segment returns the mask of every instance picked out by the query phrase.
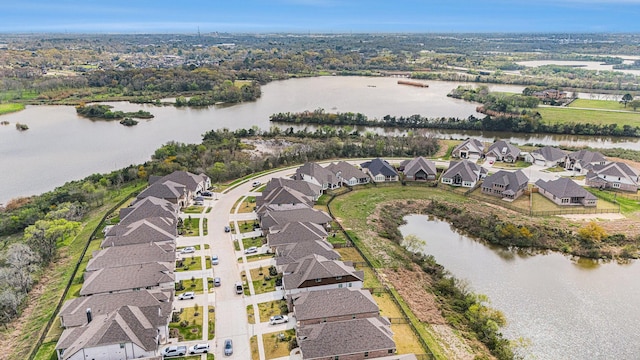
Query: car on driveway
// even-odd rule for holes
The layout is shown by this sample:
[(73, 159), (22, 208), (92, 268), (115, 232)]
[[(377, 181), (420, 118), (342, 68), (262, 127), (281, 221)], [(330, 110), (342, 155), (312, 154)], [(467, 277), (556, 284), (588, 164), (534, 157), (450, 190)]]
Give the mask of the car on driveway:
[(186, 292), (181, 294), (176, 298), (179, 300), (194, 299), (195, 295), (195, 293), (193, 292)]
[(190, 246), (188, 247), (183, 248), (179, 251), (183, 254), (194, 253), (196, 251), (195, 247)]
[(231, 230), (230, 226), (226, 226), (225, 225), (224, 230), (226, 233), (231, 232)]
[(211, 264), (214, 265), (218, 265), (219, 263), (219, 259), (217, 255), (212, 255), (211, 260)]
[(258, 252), (258, 248), (254, 246), (252, 247), (250, 247), (244, 250), (244, 253), (247, 254), (251, 254), (256, 253)]
[(208, 353), (209, 349), (209, 344), (203, 343), (201, 344), (196, 344), (193, 346), (189, 348), (189, 353), (192, 354), (204, 353)]
[(278, 324), (287, 323), (289, 319), (288, 320), (288, 316), (284, 315), (276, 315), (270, 317), (269, 324), (273, 325)]
[(165, 348), (161, 351), (161, 355), (165, 358), (170, 357), (182, 356), (186, 355), (187, 351), (187, 347), (185, 346), (170, 346)]
[(213, 193), (209, 191), (205, 191), (200, 194), (203, 196), (208, 197), (212, 197), (213, 195)]
[(231, 339), (226, 339), (224, 342), (224, 354), (225, 356), (229, 356), (233, 354), (233, 344)]

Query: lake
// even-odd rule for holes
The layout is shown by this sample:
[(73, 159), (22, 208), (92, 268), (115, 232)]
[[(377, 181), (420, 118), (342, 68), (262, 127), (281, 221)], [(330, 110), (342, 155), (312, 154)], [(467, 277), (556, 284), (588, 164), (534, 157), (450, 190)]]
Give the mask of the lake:
[(505, 314), (508, 324), (503, 332), (508, 339), (525, 338), (532, 343), (523, 351), (529, 359), (639, 359), (640, 350), (640, 261), (635, 261), (623, 265), (613, 262), (604, 263), (593, 260), (568, 257), (560, 253), (548, 252), (532, 255), (525, 250), (511, 249), (490, 246), (455, 232), (448, 223), (421, 215), (406, 216), (407, 224), (400, 227), (403, 236), (414, 234), (427, 241), (422, 253), (433, 255), (438, 263), (442, 265), (456, 277), (467, 281), (474, 292), (488, 295), (492, 306)]
[[(256, 101), (229, 106), (214, 106), (206, 108), (177, 108), (170, 106), (141, 105), (124, 102), (110, 103), (118, 110), (128, 111), (147, 110), (154, 114), (155, 118), (141, 121), (136, 127), (124, 127), (117, 122), (95, 121), (77, 116), (73, 106), (28, 106), (25, 111), (4, 115), (0, 119), (9, 121), (10, 125), (0, 127), (0, 204), (14, 197), (43, 193), (72, 180), (81, 179), (93, 173), (103, 173), (148, 160), (157, 148), (169, 141), (200, 143), (203, 132), (224, 127), (231, 129), (248, 128), (255, 125), (264, 129), (274, 125), (267, 120), (271, 114), (279, 112), (295, 112), (322, 108), (329, 112), (360, 112), (377, 119), (388, 114), (403, 116), (418, 114), (429, 117), (466, 117), (479, 114), (475, 112), (476, 104), (447, 97), (446, 94), (462, 83), (430, 81), (428, 89), (397, 84), (397, 79), (372, 77), (317, 77), (272, 82), (262, 87), (262, 97)], [(550, 145), (587, 145), (597, 147), (613, 147), (638, 148), (638, 139), (579, 137), (575, 136), (444, 131), (434, 131), (437, 136), (445, 138), (463, 138), (474, 136), (487, 142), (499, 137), (519, 144), (532, 143)], [(492, 91), (522, 92), (523, 86), (489, 85)], [(15, 129), (15, 122), (27, 124), (30, 130), (21, 132)]]

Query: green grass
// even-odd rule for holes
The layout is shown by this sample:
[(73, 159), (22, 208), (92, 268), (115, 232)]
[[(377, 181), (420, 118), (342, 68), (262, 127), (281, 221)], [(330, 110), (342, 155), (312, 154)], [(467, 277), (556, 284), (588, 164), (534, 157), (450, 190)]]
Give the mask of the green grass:
[(327, 238), (327, 241), (332, 244), (345, 244), (347, 243), (347, 239), (343, 232), (342, 231), (338, 231)]
[(617, 112), (593, 110), (588, 110), (568, 108), (538, 108), (535, 110), (540, 113), (544, 122), (552, 124), (559, 123), (582, 123), (605, 124), (605, 125), (616, 124), (620, 127), (625, 125), (636, 126), (640, 123), (640, 113), (624, 112)]
[[(181, 338), (183, 339), (179, 341), (198, 340), (202, 339), (203, 310), (203, 306), (198, 306), (198, 310), (194, 309), (194, 307), (188, 307), (183, 309), (180, 315), (180, 321), (169, 323), (169, 329), (178, 329)], [(181, 326), (181, 322), (186, 322), (186, 326)]]
[[(246, 257), (248, 263), (249, 262), (257, 261), (261, 260), (274, 257), (274, 254), (254, 254), (256, 255), (251, 255)], [(239, 258), (238, 261), (241, 262), (243, 258)]]
[(620, 211), (624, 214), (628, 214), (640, 211), (640, 202), (632, 199), (626, 198), (619, 196), (615, 192), (603, 190), (599, 190), (594, 188), (585, 188), (589, 191), (597, 197), (598, 197), (598, 205), (604, 201), (611, 203), (617, 202), (620, 206)]
[(532, 165), (532, 163), (530, 163), (523, 161), (516, 161), (515, 163), (497, 162), (493, 164), (493, 168), (504, 169), (521, 169), (526, 168)]
[(598, 109), (615, 110), (632, 111), (633, 109), (627, 105), (626, 109), (624, 105), (618, 101), (602, 100), (594, 100), (580, 99), (576, 99), (567, 107), (574, 108), (583, 108)]
[(263, 245), (264, 237), (260, 236), (260, 237), (242, 239), (244, 249), (255, 246), (255, 247), (259, 247)]
[[(182, 280), (182, 285), (183, 283), (184, 289), (182, 290), (177, 290), (176, 291), (175, 294), (176, 297), (183, 293), (191, 291), (195, 292), (197, 294), (202, 294), (203, 292), (203, 282), (202, 278), (196, 278), (193, 280), (189, 279), (185, 280)], [(178, 284), (176, 284), (176, 288), (177, 289)]]
[(201, 256), (188, 256), (176, 261), (176, 272), (193, 271), (202, 270)]
[(32, 90), (9, 90), (7, 91), (0, 92), (0, 100), (4, 101), (19, 100), (31, 100), (37, 98), (39, 94)]
[(254, 307), (255, 306), (251, 305), (246, 306), (246, 307), (248, 322), (250, 324), (255, 324), (256, 322), (256, 320), (254, 312)]
[(199, 214), (203, 212), (204, 208), (203, 206), (190, 206), (184, 209), (183, 208), (183, 213), (188, 214)]
[(255, 294), (256, 295), (273, 291), (275, 291), (275, 284), (276, 278), (271, 276), (269, 280), (265, 280), (265, 276), (269, 276), (268, 268), (262, 268), (262, 276), (259, 269), (251, 269), (250, 272)]
[(208, 336), (208, 340), (213, 340), (215, 337), (215, 307), (210, 305), (208, 307), (208, 313), (209, 311), (208, 318), (208, 332), (209, 332)]
[(25, 106), (24, 104), (8, 103), (4, 103), (6, 104), (0, 104), (0, 115), (6, 114), (19, 111), (24, 110)]
[(257, 221), (257, 220), (249, 220), (245, 221), (237, 221), (240, 232), (240, 233), (244, 233), (254, 231), (253, 225), (258, 222)]
[(183, 220), (184, 226), (184, 233), (181, 235), (188, 237), (199, 236), (200, 234), (199, 229), (199, 225), (200, 219), (198, 218), (187, 218)]
[(204, 236), (208, 235), (208, 220), (209, 219), (205, 218), (203, 220), (203, 234)]
[[(181, 246), (176, 248), (178, 252), (182, 249), (188, 247), (186, 246)], [(192, 247), (196, 248), (194, 249), (196, 250), (200, 250), (200, 245), (193, 245)]]
[(259, 317), (257, 318), (258, 322), (263, 321), (268, 321), (271, 316), (276, 315), (286, 315), (288, 311), (283, 311), (286, 305), (286, 301), (280, 300), (274, 300), (276, 301), (271, 301), (258, 304), (259, 313)]
[[(265, 354), (265, 360), (273, 359), (281, 357), (289, 356), (288, 341), (282, 341), (278, 338), (281, 332), (274, 332), (272, 333), (268, 333), (263, 335), (263, 342)], [(295, 337), (295, 330), (291, 329), (283, 332), (286, 337), (291, 338)]]
[(378, 288), (383, 287), (381, 283), (378, 279), (373, 269), (369, 267), (362, 267), (364, 268), (359, 268), (356, 270), (363, 270), (365, 279), (364, 280), (363, 287), (368, 288)]
[(212, 268), (211, 262), (211, 258), (210, 256), (206, 256), (205, 258), (205, 262), (206, 268), (207, 270)]

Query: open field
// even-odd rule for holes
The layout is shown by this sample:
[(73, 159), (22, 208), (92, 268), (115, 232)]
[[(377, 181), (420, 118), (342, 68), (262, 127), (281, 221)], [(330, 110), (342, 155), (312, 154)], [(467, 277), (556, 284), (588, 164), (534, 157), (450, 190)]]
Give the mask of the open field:
[(565, 108), (557, 108), (545, 107), (536, 109), (541, 115), (544, 122), (552, 124), (559, 123), (588, 123), (609, 125), (616, 124), (620, 127), (625, 125), (636, 126), (640, 126), (640, 113), (626, 112), (602, 111), (596, 109), (592, 110)]
[(22, 104), (8, 103), (10, 104), (0, 104), (0, 115), (20, 111), (24, 109), (26, 105)]
[(626, 109), (624, 105), (617, 101), (599, 100), (575, 99), (572, 103), (567, 106), (573, 108), (582, 108), (601, 109), (612, 110), (633, 111), (633, 109), (627, 105)]

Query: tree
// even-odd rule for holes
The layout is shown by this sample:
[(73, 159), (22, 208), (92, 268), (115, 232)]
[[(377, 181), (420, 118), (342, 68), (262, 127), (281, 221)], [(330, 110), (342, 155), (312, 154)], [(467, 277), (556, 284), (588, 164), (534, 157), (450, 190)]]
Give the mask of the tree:
[(621, 100), (620, 102), (624, 104), (624, 105), (626, 109), (627, 104), (633, 100), (633, 96), (631, 94), (627, 93), (623, 95)]
[(406, 236), (405, 236), (403, 240), (402, 245), (409, 251), (413, 253), (421, 252), (421, 251), (424, 247), (426, 245), (426, 241), (425, 240), (418, 237), (418, 236), (414, 234), (410, 234)]
[(629, 102), (628, 104), (635, 112), (639, 107), (640, 109), (640, 100), (633, 100)]
[(582, 240), (593, 244), (596, 243), (600, 243), (601, 240), (607, 236), (607, 234), (603, 227), (599, 225), (594, 221), (592, 221), (587, 224), (578, 230), (578, 235)]

